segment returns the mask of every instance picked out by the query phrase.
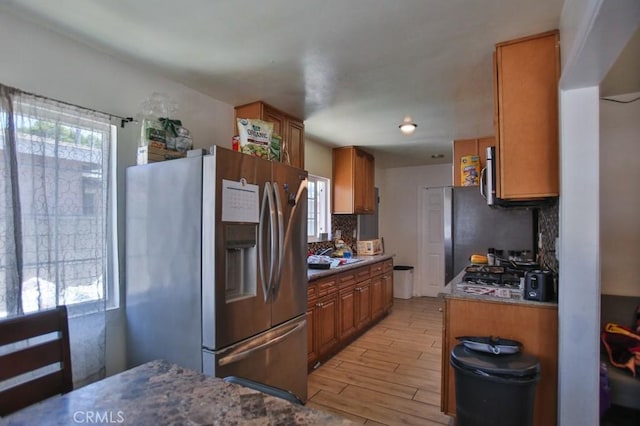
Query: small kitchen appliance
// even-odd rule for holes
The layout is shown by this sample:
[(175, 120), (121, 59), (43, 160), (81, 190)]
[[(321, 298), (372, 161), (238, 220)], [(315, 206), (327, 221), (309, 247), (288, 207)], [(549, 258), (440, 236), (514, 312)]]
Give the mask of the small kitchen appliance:
[(554, 281), (553, 272), (546, 270), (533, 270), (526, 273), (525, 278), (524, 298), (528, 300), (543, 301), (549, 301), (553, 299), (555, 294), (554, 289)]

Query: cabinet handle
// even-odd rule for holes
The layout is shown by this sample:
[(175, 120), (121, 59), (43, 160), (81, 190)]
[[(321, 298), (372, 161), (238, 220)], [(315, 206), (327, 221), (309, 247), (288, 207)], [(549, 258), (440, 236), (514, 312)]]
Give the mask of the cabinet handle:
[(358, 287), (359, 288), (355, 288), (355, 289), (357, 292), (361, 292), (362, 289)]
[(323, 303), (318, 303), (317, 302), (316, 307), (320, 308), (323, 307)]

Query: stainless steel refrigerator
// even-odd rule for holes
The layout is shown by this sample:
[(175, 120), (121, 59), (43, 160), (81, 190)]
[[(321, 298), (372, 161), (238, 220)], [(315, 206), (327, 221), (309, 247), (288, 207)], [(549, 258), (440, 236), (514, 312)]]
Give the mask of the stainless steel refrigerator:
[(160, 358), (218, 377), (239, 377), (289, 392), (304, 402), (307, 395), (307, 334), (306, 323), (307, 271), (305, 262), (307, 243), (307, 173), (299, 169), (213, 146), (210, 154), (127, 168), (126, 186), (126, 302), (128, 363), (129, 367)]

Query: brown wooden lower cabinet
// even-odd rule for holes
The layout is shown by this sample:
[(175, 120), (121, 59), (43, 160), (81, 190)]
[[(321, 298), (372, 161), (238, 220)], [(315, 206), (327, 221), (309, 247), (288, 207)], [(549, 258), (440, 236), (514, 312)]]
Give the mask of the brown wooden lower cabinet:
[(320, 299), (316, 305), (316, 327), (318, 338), (318, 351), (319, 357), (328, 352), (338, 343), (338, 311), (337, 294), (335, 294)]
[(333, 274), (310, 282), (308, 293), (307, 328), (308, 332), (308, 368), (313, 368), (319, 361), (323, 361), (352, 341), (389, 311), (393, 304), (393, 281), (391, 272), (393, 268), (392, 258), (373, 264)]
[(339, 295), (339, 339), (345, 339), (349, 337), (357, 331), (357, 325), (355, 311), (356, 311), (355, 306), (356, 295), (355, 284), (340, 290)]
[(384, 314), (386, 305), (384, 297), (383, 279), (382, 276), (378, 276), (371, 279), (370, 289), (371, 297), (371, 318), (377, 318), (383, 314)]
[(356, 320), (358, 329), (362, 328), (368, 325), (371, 321), (371, 309), (370, 286), (371, 280), (367, 280), (357, 284), (355, 289), (356, 291)]
[(315, 326), (315, 315), (316, 309), (315, 305), (308, 308), (306, 312), (308, 343), (307, 349), (308, 355), (308, 365), (314, 365), (318, 357), (317, 344), (314, 338), (314, 334), (312, 331)]
[(393, 304), (393, 276), (392, 272), (385, 272), (382, 277), (382, 288), (383, 312), (387, 312)]
[(452, 348), (459, 343), (456, 336), (497, 336), (503, 338), (517, 340), (523, 344), (523, 352), (536, 356), (539, 360), (541, 368), (540, 379), (536, 388), (533, 424), (537, 426), (556, 425), (557, 412), (558, 323), (557, 305), (540, 304), (542, 305), (510, 303), (487, 300), (448, 298), (444, 302), (441, 391), (441, 411), (454, 417), (456, 412), (455, 397), (455, 372), (448, 362)]

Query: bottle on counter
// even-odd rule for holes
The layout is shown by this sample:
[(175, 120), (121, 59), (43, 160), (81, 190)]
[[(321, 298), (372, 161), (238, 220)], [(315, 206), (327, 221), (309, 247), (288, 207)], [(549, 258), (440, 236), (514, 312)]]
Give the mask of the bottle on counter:
[(488, 248), (487, 253), (487, 263), (489, 266), (493, 266), (496, 264), (496, 260), (495, 249), (493, 248)]
[(497, 266), (501, 266), (503, 258), (504, 258), (504, 251), (500, 249), (496, 249), (495, 252), (495, 265)]

